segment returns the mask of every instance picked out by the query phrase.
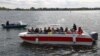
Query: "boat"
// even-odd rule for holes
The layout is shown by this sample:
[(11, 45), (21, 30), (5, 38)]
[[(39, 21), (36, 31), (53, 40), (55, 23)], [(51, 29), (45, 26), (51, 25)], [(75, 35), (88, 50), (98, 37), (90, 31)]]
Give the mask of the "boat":
[(6, 24), (1, 24), (2, 27), (7, 29), (14, 28), (24, 28), (28, 25), (26, 24), (21, 21), (20, 21), (16, 23), (9, 23), (9, 21), (7, 21)]
[(94, 32), (91, 32), (90, 34), (85, 31), (84, 31), (80, 33), (76, 31), (76, 34), (75, 32), (69, 33), (63, 32), (57, 33), (59, 32), (53, 33), (52, 32), (46, 33), (37, 33), (28, 31), (26, 32), (19, 33), (19, 36), (23, 41), (34, 44), (52, 44), (56, 45), (54, 44), (61, 45), (59, 44), (64, 45), (85, 45), (90, 46), (94, 44), (92, 43), (98, 39), (98, 33)]

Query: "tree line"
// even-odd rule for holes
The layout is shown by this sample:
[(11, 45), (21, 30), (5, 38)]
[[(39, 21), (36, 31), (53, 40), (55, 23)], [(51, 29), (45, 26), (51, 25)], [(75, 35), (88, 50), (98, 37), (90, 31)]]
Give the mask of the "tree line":
[(28, 9), (21, 8), (17, 8), (13, 9), (4, 7), (0, 7), (0, 10), (100, 10), (100, 8), (89, 8), (85, 7), (79, 8), (38, 8), (32, 7)]

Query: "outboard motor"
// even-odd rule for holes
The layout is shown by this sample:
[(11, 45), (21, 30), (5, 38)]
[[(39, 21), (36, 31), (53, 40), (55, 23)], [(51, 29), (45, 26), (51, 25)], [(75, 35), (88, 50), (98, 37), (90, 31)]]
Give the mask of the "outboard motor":
[(94, 40), (98, 40), (98, 33), (94, 32), (91, 32), (90, 36), (91, 34), (91, 36)]
[(1, 24), (3, 28), (5, 25), (5, 24)]
[(91, 34), (90, 34), (93, 39), (94, 39), (93, 44), (94, 45), (98, 44), (97, 43), (98, 37), (98, 33), (96, 32), (91, 32)]

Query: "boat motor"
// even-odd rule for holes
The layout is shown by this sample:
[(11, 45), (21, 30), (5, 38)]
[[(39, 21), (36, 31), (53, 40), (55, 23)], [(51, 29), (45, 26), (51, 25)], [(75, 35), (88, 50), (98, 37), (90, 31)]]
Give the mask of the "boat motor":
[(91, 34), (90, 34), (94, 41), (93, 41), (92, 45), (97, 45), (98, 35), (99, 34), (95, 32), (91, 32)]
[(91, 34), (91, 36), (94, 40), (98, 40), (98, 33), (96, 32), (91, 32), (90, 36)]

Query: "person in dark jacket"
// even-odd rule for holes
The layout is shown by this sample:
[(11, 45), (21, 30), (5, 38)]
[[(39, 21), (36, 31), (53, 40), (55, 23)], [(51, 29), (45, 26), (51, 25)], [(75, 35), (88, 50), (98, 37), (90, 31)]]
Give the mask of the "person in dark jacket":
[(9, 21), (8, 22), (7, 20), (6, 25), (9, 25)]
[(35, 33), (39, 33), (39, 28), (36, 28), (35, 31)]
[(66, 27), (65, 30), (66, 33), (68, 31), (68, 27)]
[(64, 31), (63, 27), (60, 27), (60, 32), (63, 32)]
[(77, 28), (76, 24), (73, 24), (73, 28), (76, 32)]
[(56, 32), (59, 32), (61, 30), (58, 28), (56, 28)]
[(44, 27), (44, 33), (47, 34), (48, 33), (46, 27)]
[(51, 32), (51, 30), (49, 26), (47, 30), (49, 32)]

